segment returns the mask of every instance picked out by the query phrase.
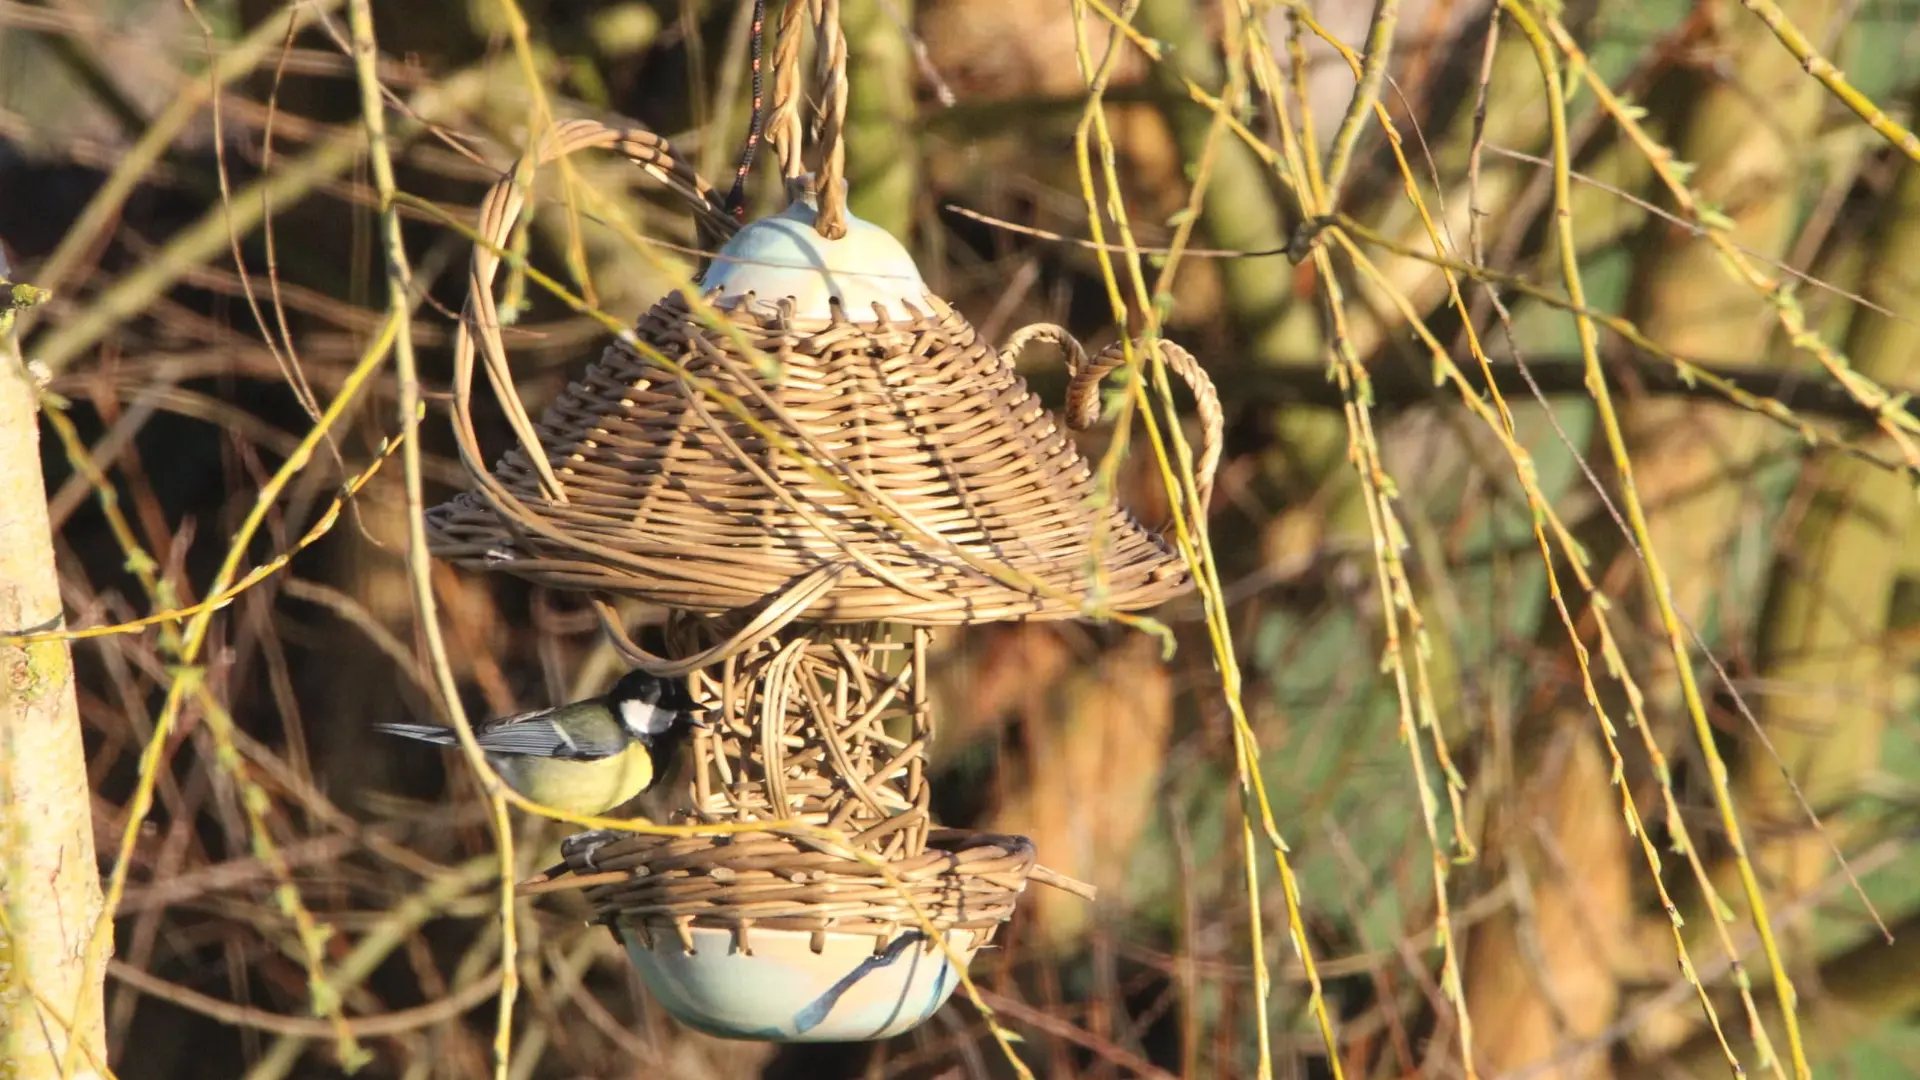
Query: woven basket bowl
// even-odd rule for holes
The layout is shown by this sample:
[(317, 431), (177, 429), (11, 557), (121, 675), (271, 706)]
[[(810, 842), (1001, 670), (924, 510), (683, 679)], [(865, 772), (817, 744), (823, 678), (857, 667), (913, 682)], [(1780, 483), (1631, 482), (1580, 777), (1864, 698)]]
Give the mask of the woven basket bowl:
[[(1011, 914), (1035, 867), (1035, 850), (1025, 837), (942, 830), (933, 833), (923, 854), (887, 861), (887, 871), (790, 836), (756, 832), (714, 837), (671, 837), (598, 831), (570, 837), (562, 846), (567, 872), (593, 882), (583, 892), (600, 919), (614, 928), (642, 980), (669, 1011), (690, 1026), (723, 1037), (780, 1041), (840, 1041), (889, 1037), (920, 1024), (944, 1003), (960, 980), (954, 961), (963, 967)], [(945, 950), (926, 936), (929, 926), (946, 940)]]
[(465, 566), (509, 572), (551, 587), (603, 592), (710, 615), (747, 609), (823, 568), (840, 567), (838, 580), (795, 616), (818, 622), (899, 621), (933, 625), (1016, 618), (1081, 618), (1096, 601), (1115, 611), (1148, 608), (1187, 591), (1191, 579), (1171, 546), (1098, 494), (1088, 462), (1004, 358), (943, 300), (927, 295), (912, 319), (891, 318), (876, 304), (871, 321), (851, 322), (836, 304), (832, 319), (804, 321), (769, 313), (748, 294), (717, 306), (724, 324), (704, 326), (677, 292), (658, 303), (637, 324), (633, 344), (617, 342), (549, 407), (536, 429), (565, 501), (549, 498), (521, 449), (509, 450), (494, 473), (520, 520), (502, 518), (497, 494), (470, 492), (430, 511), (428, 525), (435, 554)]

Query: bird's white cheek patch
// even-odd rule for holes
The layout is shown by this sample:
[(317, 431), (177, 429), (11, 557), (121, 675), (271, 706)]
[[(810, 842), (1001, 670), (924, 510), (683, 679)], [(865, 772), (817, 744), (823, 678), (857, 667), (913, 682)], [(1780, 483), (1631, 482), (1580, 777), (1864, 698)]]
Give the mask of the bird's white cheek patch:
[(671, 710), (661, 708), (636, 700), (627, 700), (620, 703), (622, 722), (630, 731), (650, 735), (660, 734), (670, 728), (673, 714)]

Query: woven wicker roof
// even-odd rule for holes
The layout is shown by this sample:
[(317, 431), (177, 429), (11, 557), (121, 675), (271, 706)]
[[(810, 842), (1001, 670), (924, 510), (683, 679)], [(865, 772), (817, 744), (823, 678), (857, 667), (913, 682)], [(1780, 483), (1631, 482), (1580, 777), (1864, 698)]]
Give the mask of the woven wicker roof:
[[(1106, 604), (1119, 611), (1150, 607), (1188, 590), (1190, 578), (1171, 547), (1115, 505), (1098, 505), (1090, 465), (1005, 359), (944, 301), (927, 296), (919, 318), (800, 323), (759, 312), (744, 297), (724, 309), (735, 331), (781, 365), (778, 374), (764, 373), (731, 334), (702, 327), (676, 292), (641, 318), (635, 336), (717, 393), (698, 391), (670, 367), (617, 342), (552, 404), (536, 428), (566, 501), (549, 498), (521, 450), (508, 451), (495, 472), (508, 506), (527, 523), (509, 527), (481, 492), (470, 492), (430, 511), (428, 525), (436, 554), (470, 567), (504, 570), (557, 588), (597, 590), (712, 614), (751, 607), (825, 564), (846, 569), (802, 617), (831, 622), (887, 620), (926, 624), (1082, 616), (1097, 551)], [(754, 420), (744, 421), (721, 394)]]

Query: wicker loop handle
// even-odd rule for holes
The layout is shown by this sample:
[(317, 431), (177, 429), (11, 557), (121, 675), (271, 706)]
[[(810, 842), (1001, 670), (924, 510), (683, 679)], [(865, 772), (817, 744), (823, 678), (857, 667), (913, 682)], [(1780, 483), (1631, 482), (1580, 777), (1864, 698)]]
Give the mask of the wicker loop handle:
[(816, 185), (819, 211), (814, 226), (825, 239), (838, 240), (847, 232), (846, 213), (844, 124), (848, 98), (847, 43), (839, 19), (839, 0), (787, 0), (779, 25), (774, 60), (774, 95), (766, 132), (780, 160), (783, 178), (790, 183), (806, 172), (801, 104), (805, 91), (800, 62), (803, 36), (802, 15), (810, 15), (817, 51), (818, 76), (823, 85), (816, 118), (815, 144), (822, 150)]
[(607, 148), (616, 150), (692, 206), (702, 243), (729, 236), (737, 227), (716, 193), (663, 138), (640, 128), (613, 128), (594, 120), (562, 121), (547, 132), (487, 194), (480, 206), (476, 244), (470, 265), (467, 301), (456, 334), (454, 356), (454, 430), (463, 465), (498, 512), (501, 499), (513, 499), (492, 478), (479, 448), (471, 417), (471, 389), (476, 345), (486, 368), (492, 388), (521, 449), (539, 477), (547, 497), (562, 504), (568, 500), (538, 439), (523, 403), (515, 392), (492, 288), (504, 250), (527, 199), (536, 168), (580, 150)]
[(616, 563), (631, 562), (622, 553), (568, 534), (528, 506), (493, 475), (481, 449), (472, 416), (472, 386), (476, 351), (481, 355), (492, 388), (521, 451), (540, 480), (543, 497), (562, 505), (569, 501), (514, 386), (492, 288), (504, 250), (526, 202), (536, 168), (583, 149), (614, 149), (691, 205), (703, 246), (729, 237), (738, 227), (711, 186), (659, 135), (635, 127), (614, 128), (593, 120), (570, 120), (553, 126), (487, 194), (480, 206), (475, 249), (470, 263), (467, 298), (455, 335), (452, 424), (461, 464), (474, 485), (474, 492), (507, 526)]
[[(1009, 362), (1028, 344), (1037, 340), (1050, 343), (1063, 350), (1069, 378), (1064, 416), (1070, 430), (1086, 431), (1098, 423), (1100, 416), (1099, 386), (1107, 375), (1126, 364), (1124, 343), (1115, 342), (1089, 361), (1084, 348), (1065, 328), (1052, 324), (1033, 324), (1014, 332), (1001, 352)], [(1211, 378), (1187, 350), (1162, 338), (1156, 342), (1160, 358), (1186, 382), (1194, 397), (1203, 432), (1201, 453), (1195, 465), (1196, 492), (1202, 513), (1210, 505), (1213, 483), (1222, 453), (1224, 425), (1223, 410)]]
[(850, 560), (840, 560), (824, 565), (790, 583), (781, 591), (775, 594), (755, 617), (726, 639), (694, 654), (678, 659), (671, 659), (649, 652), (627, 634), (617, 613), (605, 600), (594, 596), (592, 602), (607, 637), (621, 657), (634, 667), (661, 678), (679, 678), (737, 655), (778, 634), (810, 606), (826, 595), (853, 564)]

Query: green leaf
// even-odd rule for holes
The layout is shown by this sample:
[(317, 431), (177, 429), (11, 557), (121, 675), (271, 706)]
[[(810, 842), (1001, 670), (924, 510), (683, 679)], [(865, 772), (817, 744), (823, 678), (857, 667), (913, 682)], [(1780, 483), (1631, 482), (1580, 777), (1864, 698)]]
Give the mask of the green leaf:
[(1718, 208), (1706, 203), (1700, 203), (1698, 209), (1698, 219), (1703, 226), (1718, 231), (1731, 231), (1735, 226), (1735, 221)]

